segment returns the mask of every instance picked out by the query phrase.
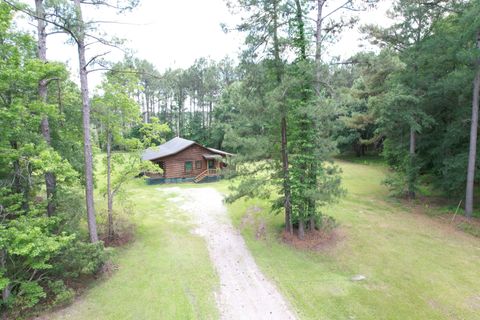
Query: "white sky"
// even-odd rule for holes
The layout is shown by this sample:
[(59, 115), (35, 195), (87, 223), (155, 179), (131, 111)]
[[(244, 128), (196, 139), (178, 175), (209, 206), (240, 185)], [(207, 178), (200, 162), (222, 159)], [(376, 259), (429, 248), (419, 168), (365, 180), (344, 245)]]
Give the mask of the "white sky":
[[(243, 40), (241, 35), (234, 33), (224, 33), (221, 29), (220, 24), (235, 25), (239, 18), (231, 15), (226, 6), (224, 0), (141, 0), (140, 5), (131, 12), (118, 16), (99, 10), (85, 10), (84, 15), (86, 19), (117, 21), (128, 24), (103, 24), (102, 29), (110, 36), (116, 36), (127, 40), (126, 46), (133, 49), (137, 57), (145, 59), (153, 63), (161, 72), (167, 68), (186, 68), (193, 64), (194, 60), (201, 57), (209, 57), (215, 60), (219, 60), (228, 55), (233, 58), (237, 57)], [(47, 40), (47, 57), (52, 60), (58, 60), (68, 63), (74, 74), (78, 71), (77, 55), (75, 47), (65, 44), (66, 37), (61, 35), (51, 35)], [(338, 43), (328, 48), (327, 53), (331, 56), (339, 56), (346, 58), (359, 51), (360, 35), (356, 27), (351, 30), (346, 30)], [(390, 5), (391, 0), (382, 0), (377, 10), (359, 13), (361, 19), (359, 24), (370, 23), (386, 24), (385, 11)], [(92, 47), (90, 55), (112, 50), (106, 59), (115, 60), (121, 59), (123, 55), (115, 49)], [(91, 73), (90, 78), (91, 89), (100, 82), (101, 74)], [(326, 3), (328, 12), (346, 0), (332, 0)]]

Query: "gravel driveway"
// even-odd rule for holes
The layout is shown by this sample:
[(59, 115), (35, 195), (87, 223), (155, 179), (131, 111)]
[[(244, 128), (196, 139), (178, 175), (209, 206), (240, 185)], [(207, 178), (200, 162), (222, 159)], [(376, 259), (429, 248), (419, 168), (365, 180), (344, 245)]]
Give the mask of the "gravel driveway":
[(218, 305), (222, 319), (295, 319), (294, 313), (290, 309), (287, 303), (274, 285), (262, 274), (246, 246), (243, 239), (237, 230), (233, 227), (227, 214), (222, 195), (213, 188), (193, 188), (187, 189), (174, 187), (157, 189), (163, 192), (174, 192), (178, 197), (169, 198), (171, 202), (190, 215), (197, 225), (195, 232), (205, 238), (211, 259), (220, 279), (220, 289), (216, 296)]

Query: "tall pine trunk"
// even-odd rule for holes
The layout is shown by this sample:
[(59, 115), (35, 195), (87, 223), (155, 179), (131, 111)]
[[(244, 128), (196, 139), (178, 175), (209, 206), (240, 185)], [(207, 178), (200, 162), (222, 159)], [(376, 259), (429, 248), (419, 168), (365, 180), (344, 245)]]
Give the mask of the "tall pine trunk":
[(145, 93), (145, 101), (146, 119), (146, 123), (150, 123), (151, 122), (150, 119), (151, 115), (150, 108), (150, 102), (149, 95), (146, 91)]
[[(478, 58), (475, 65), (476, 73), (473, 85), (472, 112), (471, 119), (470, 142), (468, 163), (467, 176), (466, 194), (465, 203), (465, 214), (469, 219), (472, 215), (473, 211), (473, 202), (474, 184), (475, 176), (477, 140), (478, 120), (479, 101), (480, 87), (480, 58)], [(477, 36), (477, 49), (480, 49), (480, 31), (478, 31)]]
[[(281, 101), (280, 111), (281, 141), (282, 169), (284, 201), (285, 223), (285, 230), (290, 233), (293, 233), (293, 229), (291, 213), (291, 192), (289, 170), (288, 145), (287, 126), (287, 111), (284, 103)], [(278, 0), (273, 0), (273, 41), (275, 65), (277, 85), (280, 85), (282, 81), (282, 75), (280, 53), (280, 44), (278, 36)]]
[(111, 153), (112, 135), (109, 131), (107, 134), (107, 142), (106, 146), (107, 154), (107, 199), (108, 205), (107, 209), (108, 213), (108, 224), (107, 231), (108, 241), (112, 241), (114, 237), (113, 214), (113, 195), (111, 187)]
[(322, 50), (322, 35), (323, 13), (323, 8), (326, 0), (317, 0), (317, 9), (316, 32), (316, 42), (315, 59), (316, 87), (316, 91), (318, 96), (320, 95), (321, 87), (321, 82)]
[[(322, 81), (322, 49), (323, 35), (322, 31), (323, 25), (323, 10), (326, 0), (317, 0), (317, 16), (316, 23), (315, 46), (315, 90), (318, 103), (321, 97)], [(315, 155), (310, 167), (311, 173), (310, 178), (310, 182), (316, 189), (317, 183), (317, 173), (319, 164), (316, 156)], [(310, 230), (314, 231), (316, 227), (316, 220), (313, 216), (316, 212), (317, 208), (315, 201), (312, 199), (310, 199), (308, 209), (311, 214), (310, 221)], [(315, 134), (319, 133), (318, 125), (314, 119), (313, 124)]]
[(416, 173), (416, 134), (415, 130), (411, 127), (410, 129), (409, 144), (409, 160), (410, 172), (407, 172), (408, 184), (408, 198), (411, 199), (415, 199), (416, 195), (415, 193)]
[(81, 88), (82, 104), (83, 130), (84, 134), (83, 138), (84, 148), (85, 181), (86, 185), (85, 189), (86, 199), (87, 218), (90, 240), (93, 243), (98, 242), (98, 238), (94, 202), (93, 171), (93, 159), (91, 142), (90, 123), (90, 103), (88, 83), (88, 79), (87, 66), (85, 54), (85, 28), (82, 15), (81, 0), (74, 0), (75, 8), (77, 12), (77, 42), (79, 62), (80, 84)]
[(298, 237), (300, 240), (304, 240), (305, 238), (305, 221), (300, 216), (298, 223)]
[[(38, 35), (37, 46), (37, 53), (38, 59), (47, 64), (46, 49), (46, 40), (47, 36), (45, 18), (45, 11), (43, 3), (43, 0), (35, 0), (37, 23), (37, 31)], [(55, 208), (56, 176), (51, 172), (47, 172), (45, 175), (45, 181), (47, 197), (47, 213), (50, 217), (55, 213)], [(41, 121), (41, 133), (47, 145), (51, 146), (51, 140), (48, 115), (43, 114)], [(38, 84), (38, 92), (40, 101), (45, 105), (47, 102), (47, 79), (41, 79)]]
[[(312, 171), (314, 159), (309, 157), (313, 152), (312, 148), (307, 146), (311, 144), (306, 142), (310, 139), (314, 139), (314, 137), (310, 136), (309, 127), (314, 124), (310, 120), (308, 114), (302, 110), (300, 110), (300, 124), (301, 136), (300, 140), (295, 142), (300, 143), (300, 146), (301, 157), (304, 157), (303, 161), (297, 164), (300, 168), (303, 174), (299, 177), (301, 185), (303, 186), (307, 185), (309, 189), (316, 186), (312, 186), (312, 177), (315, 173)], [(299, 62), (302, 63), (307, 62), (305, 29), (303, 18), (303, 13), (300, 0), (295, 0), (296, 10), (296, 22), (298, 35), (298, 40), (297, 45), (300, 52)], [(301, 199), (296, 199), (296, 201), (302, 201), (303, 212), (298, 212), (299, 226), (298, 235), (301, 240), (304, 240), (305, 236), (305, 222), (311, 218), (313, 213), (311, 208), (312, 204), (310, 197), (306, 196), (302, 196)], [(304, 106), (306, 107), (308, 103), (308, 97), (307, 88), (302, 87), (301, 98)], [(306, 193), (307, 190), (301, 190)]]

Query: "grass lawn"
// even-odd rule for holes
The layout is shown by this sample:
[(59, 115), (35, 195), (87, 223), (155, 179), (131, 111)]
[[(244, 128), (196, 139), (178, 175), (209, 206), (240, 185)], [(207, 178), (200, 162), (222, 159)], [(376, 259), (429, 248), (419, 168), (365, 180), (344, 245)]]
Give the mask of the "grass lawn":
[(128, 197), (134, 208), (133, 219), (137, 226), (136, 241), (123, 249), (114, 249), (112, 259), (118, 268), (111, 277), (95, 284), (71, 306), (48, 317), (48, 319), (213, 319), (218, 318), (214, 295), (219, 283), (215, 272), (210, 262), (207, 249), (203, 239), (190, 233), (190, 226), (184, 223), (188, 219), (169, 205), (156, 189), (159, 186), (148, 186), (139, 179), (128, 185)]
[[(248, 246), (262, 270), (275, 282), (302, 319), (480, 319), (480, 239), (476, 238), (424, 215), (416, 214), (398, 202), (389, 198), (386, 190), (381, 184), (386, 168), (372, 161), (368, 164), (337, 161), (343, 170), (344, 185), (349, 193), (338, 203), (326, 209), (327, 214), (333, 216), (340, 224), (340, 241), (334, 246), (319, 252), (311, 252), (294, 250), (277, 239), (283, 217), (269, 214), (267, 203), (261, 200), (239, 201), (228, 207), (235, 225), (241, 229)], [(263, 220), (267, 228), (266, 240), (256, 240), (256, 225)], [(249, 224), (241, 221), (248, 211), (257, 223)], [(355, 274), (364, 274), (368, 279), (358, 282), (350, 281)], [(224, 182), (217, 186), (224, 191)], [(263, 210), (251, 210), (254, 206)]]
[[(325, 210), (339, 222), (339, 240), (335, 245), (316, 252), (296, 250), (282, 243), (278, 238), (283, 218), (269, 213), (267, 202), (256, 199), (229, 204), (229, 212), (235, 225), (241, 230), (248, 246), (263, 272), (276, 283), (301, 319), (480, 319), (480, 279), (478, 270), (480, 258), (480, 240), (426, 215), (416, 214), (399, 202), (389, 198), (386, 190), (381, 184), (386, 168), (374, 160), (366, 162), (338, 161), (343, 170), (344, 185), (349, 193), (339, 202)], [(191, 233), (187, 217), (165, 201), (165, 196), (156, 189), (165, 186), (148, 186), (139, 178), (128, 185), (126, 196), (132, 204), (132, 218), (137, 226), (136, 241), (122, 249), (112, 249), (112, 261), (119, 267), (109, 278), (97, 282), (71, 306), (50, 315), (49, 319), (218, 319), (214, 295), (220, 283), (213, 268), (203, 239)], [(186, 184), (174, 185), (180, 187), (214, 187), (223, 193), (228, 193), (228, 181), (209, 184)], [(257, 226), (262, 220), (266, 227), (266, 239), (256, 240)], [(365, 275), (368, 279), (358, 282), (350, 281), (355, 274)], [(97, 209), (105, 205), (99, 200)], [(243, 219), (247, 213), (251, 219)]]

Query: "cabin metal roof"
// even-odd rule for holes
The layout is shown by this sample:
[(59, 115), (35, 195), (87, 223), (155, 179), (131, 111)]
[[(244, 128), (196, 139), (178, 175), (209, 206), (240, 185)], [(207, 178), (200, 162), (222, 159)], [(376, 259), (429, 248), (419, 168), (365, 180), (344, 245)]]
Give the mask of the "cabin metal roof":
[(152, 160), (164, 157), (175, 154), (187, 148), (196, 142), (178, 137), (176, 137), (159, 146), (150, 148), (144, 151), (142, 156), (142, 160)]
[(205, 148), (215, 153), (228, 156), (232, 156), (234, 154), (230, 153), (216, 149), (207, 147)]
[[(178, 153), (195, 144), (200, 145), (196, 143), (196, 142), (178, 137), (176, 137), (159, 146), (150, 148), (144, 151), (142, 156), (142, 160), (152, 160), (169, 156)], [(226, 152), (212, 148), (204, 147), (214, 153), (222, 155), (233, 155), (230, 153)]]

